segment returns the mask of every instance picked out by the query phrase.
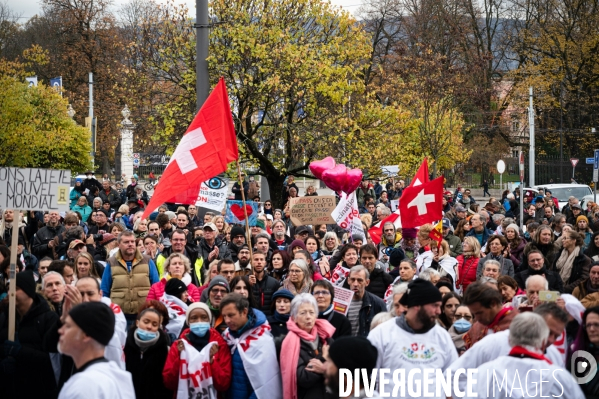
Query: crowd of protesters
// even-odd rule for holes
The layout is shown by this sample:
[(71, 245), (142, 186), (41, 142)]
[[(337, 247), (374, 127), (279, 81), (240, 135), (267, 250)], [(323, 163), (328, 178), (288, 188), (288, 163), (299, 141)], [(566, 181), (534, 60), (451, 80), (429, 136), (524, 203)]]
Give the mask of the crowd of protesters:
[[(146, 219), (141, 217), (149, 199), (134, 175), (128, 187), (97, 181), (89, 171), (86, 179), (78, 180), (71, 194), (71, 212), (1, 212), (0, 233), (0, 390), (6, 398), (156, 398), (193, 397), (184, 387), (191, 358), (201, 358), (202, 375), (210, 375), (210, 384), (201, 387), (209, 398), (339, 398), (340, 368), (438, 369), (475, 368), (541, 369), (544, 363), (573, 372), (571, 358), (580, 349), (599, 360), (599, 205), (592, 203), (584, 210), (573, 196), (561, 210), (548, 190), (525, 203), (524, 229), (519, 228), (518, 191), (478, 204), (468, 189), (444, 194), (443, 240), (439, 245), (429, 237), (433, 224), (414, 229), (396, 228), (393, 222), (382, 223), (380, 244), (372, 241), (368, 230), (391, 214), (391, 201), (401, 199), (404, 181), (382, 184), (366, 181), (356, 190), (365, 236), (347, 234), (337, 225), (292, 226), (288, 206), (274, 210), (271, 201), (263, 201), (257, 223), (247, 231), (243, 226), (229, 225), (220, 213), (198, 216), (198, 207), (164, 204)], [(15, 340), (8, 340), (9, 247), (14, 223), (18, 225)], [(558, 380), (568, 388), (563, 397), (599, 398), (599, 374), (578, 387), (569, 373)], [(257, 183), (234, 186), (233, 194), (259, 200)], [(334, 295), (341, 288), (354, 293), (345, 313), (337, 308)], [(285, 200), (296, 197), (299, 191), (291, 176), (285, 183)], [(352, 389), (351, 397), (366, 397), (361, 384)], [(475, 388), (484, 393), (484, 379)], [(318, 195), (312, 186), (305, 195)]]

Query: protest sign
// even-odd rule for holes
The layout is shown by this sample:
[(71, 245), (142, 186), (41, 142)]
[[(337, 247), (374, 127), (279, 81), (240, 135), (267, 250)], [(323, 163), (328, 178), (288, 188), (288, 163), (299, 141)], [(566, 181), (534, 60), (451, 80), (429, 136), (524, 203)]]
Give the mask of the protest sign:
[(0, 167), (0, 208), (5, 209), (12, 209), (42, 211), (53, 211), (64, 212), (69, 211), (69, 201), (71, 177), (71, 172), (67, 170), (31, 169), (5, 167)]
[(347, 316), (349, 309), (354, 293), (354, 292), (348, 289), (343, 288), (339, 286), (334, 286), (334, 294), (335, 296), (333, 302), (333, 307), (335, 311), (344, 315)]
[(195, 206), (211, 209), (220, 213), (226, 205), (228, 185), (224, 180), (218, 178), (218, 180), (224, 182), (221, 184), (215, 185), (211, 183), (217, 178), (213, 178), (207, 181), (201, 183), (200, 190)]
[(332, 285), (338, 286), (342, 286), (349, 274), (349, 269), (344, 267), (340, 264), (337, 264), (331, 275), (330, 281)]
[(332, 195), (328, 196), (315, 196), (292, 198), (290, 200), (290, 219), (294, 226), (322, 224), (334, 224), (335, 222), (331, 216), (331, 212), (335, 209), (336, 205), (335, 196)]
[(391, 207), (391, 211), (394, 212), (398, 209), (399, 205), (399, 200), (392, 200), (390, 201)]
[(354, 192), (349, 195), (342, 193), (339, 203), (333, 211), (331, 215), (335, 222), (342, 228), (347, 231), (352, 235), (356, 234), (361, 236), (364, 243), (366, 240), (361, 221), (355, 192)]

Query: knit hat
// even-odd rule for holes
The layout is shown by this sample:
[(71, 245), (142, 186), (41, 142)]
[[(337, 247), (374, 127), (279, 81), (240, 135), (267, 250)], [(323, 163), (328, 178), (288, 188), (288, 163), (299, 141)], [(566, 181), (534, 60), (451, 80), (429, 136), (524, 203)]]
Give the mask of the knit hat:
[(433, 285), (430, 281), (419, 279), (417, 279), (409, 283), (407, 292), (402, 297), (400, 300), (401, 304), (408, 307), (419, 306), (442, 301), (442, 296), (438, 288)]
[(168, 216), (169, 220), (169, 221), (177, 217), (175, 213), (171, 211), (168, 211), (164, 213)]
[(417, 229), (413, 228), (406, 228), (402, 229), (402, 237), (405, 239), (415, 239), (417, 236)]
[(111, 242), (116, 240), (116, 237), (113, 235), (109, 233), (105, 233), (107, 234), (103, 234), (103, 238), (100, 242), (100, 245), (103, 246), (108, 244)]
[(245, 237), (245, 231), (243, 227), (235, 225), (231, 230), (231, 238), (235, 237), (240, 236), (240, 235)]
[(228, 291), (226, 292), (230, 292), (229, 284), (225, 278), (221, 276), (215, 276), (210, 282), (209, 286), (208, 287), (208, 292), (210, 292), (214, 286), (218, 285), (223, 287)]
[(23, 271), (16, 274), (16, 287), (20, 289), (31, 298), (36, 298), (36, 285), (34, 276), (32, 271), (26, 270), (28, 271)]
[(298, 246), (300, 247), (304, 250), (306, 250), (306, 248), (305, 243), (301, 240), (297, 239), (293, 241), (289, 247), (289, 251), (292, 251), (293, 248)]
[(519, 228), (519, 226), (514, 223), (510, 223), (506, 228), (506, 232), (508, 228), (509, 229), (513, 229), (516, 233), (518, 235), (520, 231)]
[(378, 351), (366, 337), (358, 336), (345, 336), (337, 339), (329, 346), (329, 357), (338, 369), (347, 369), (351, 370), (352, 374), (355, 369), (366, 369), (367, 375), (370, 375), (372, 370), (375, 368), (378, 355)]
[(277, 291), (272, 295), (272, 302), (274, 303), (276, 299), (277, 298), (281, 297), (282, 298), (286, 298), (290, 300), (290, 301), (294, 299), (294, 295), (288, 290), (286, 289), (282, 289)]
[(581, 220), (585, 220), (588, 226), (589, 222), (587, 217), (583, 215), (579, 215), (576, 220), (576, 224), (577, 223)]
[(113, 336), (115, 329), (115, 318), (113, 310), (102, 302), (84, 302), (72, 308), (69, 314), (71, 318), (84, 333), (95, 340), (102, 345), (107, 346)]
[(352, 237), (351, 235), (352, 242), (355, 241), (363, 241), (363, 237), (362, 234), (352, 234)]
[(211, 324), (212, 322), (212, 313), (207, 304), (202, 302), (194, 302), (187, 308), (186, 315), (186, 321), (189, 326), (189, 317), (191, 313), (194, 309), (201, 309), (205, 310), (208, 315)]
[(259, 219), (257, 219), (256, 222), (255, 227), (259, 227), (259, 228), (263, 229), (265, 228), (265, 224), (263, 220)]
[(389, 256), (389, 264), (394, 267), (399, 267), (400, 264), (402, 260), (406, 258), (405, 253), (401, 248), (393, 248), (390, 253)]
[(187, 286), (180, 280), (176, 278), (170, 278), (166, 284), (165, 287), (165, 292), (166, 294), (178, 297), (183, 293), (187, 291)]

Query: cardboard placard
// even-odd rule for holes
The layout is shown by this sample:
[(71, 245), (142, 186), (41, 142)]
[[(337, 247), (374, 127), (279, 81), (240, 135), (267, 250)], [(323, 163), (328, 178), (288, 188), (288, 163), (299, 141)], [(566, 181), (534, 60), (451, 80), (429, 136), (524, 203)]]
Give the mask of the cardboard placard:
[(331, 195), (329, 196), (314, 196), (294, 198), (290, 199), (290, 219), (294, 226), (322, 224), (334, 224), (335, 222), (331, 216), (331, 212), (336, 208), (336, 201), (335, 196)]
[(65, 212), (69, 211), (70, 199), (69, 201), (71, 178), (71, 172), (67, 170), (33, 169), (6, 167), (0, 167), (0, 208), (5, 209), (12, 209), (42, 211), (52, 211)]
[(334, 286), (334, 290), (335, 297), (333, 301), (333, 307), (335, 311), (344, 315), (347, 316), (349, 309), (354, 293), (353, 291), (338, 286)]

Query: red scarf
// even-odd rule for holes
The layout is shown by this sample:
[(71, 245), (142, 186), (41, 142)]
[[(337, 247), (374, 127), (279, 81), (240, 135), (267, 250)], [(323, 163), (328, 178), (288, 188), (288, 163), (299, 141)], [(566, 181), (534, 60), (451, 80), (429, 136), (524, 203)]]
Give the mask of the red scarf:
[(495, 329), (500, 321), (501, 321), (506, 314), (510, 313), (513, 309), (514, 308), (510, 306), (508, 307), (502, 308), (499, 312), (495, 317), (493, 321), (488, 325), (488, 329), (492, 329), (494, 332), (498, 332)]
[(547, 363), (552, 364), (552, 362), (547, 358), (544, 355), (530, 351), (527, 349), (523, 347), (519, 346), (514, 346), (509, 353), (509, 356), (516, 357), (525, 358), (529, 358), (546, 361)]

